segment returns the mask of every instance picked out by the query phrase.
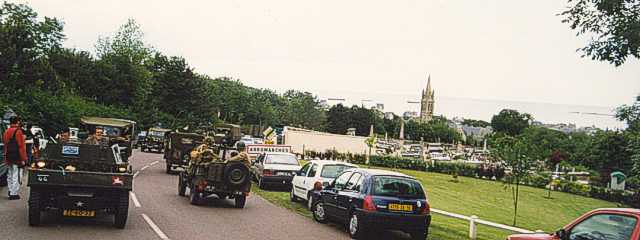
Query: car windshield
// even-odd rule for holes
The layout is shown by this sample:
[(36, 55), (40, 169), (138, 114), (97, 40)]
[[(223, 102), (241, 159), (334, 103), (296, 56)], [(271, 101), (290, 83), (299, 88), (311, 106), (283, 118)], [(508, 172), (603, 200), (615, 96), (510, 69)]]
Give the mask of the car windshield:
[(109, 136), (120, 136), (121, 134), (121, 129), (116, 127), (107, 126), (103, 126), (103, 129), (104, 135)]
[(353, 166), (343, 165), (326, 165), (322, 167), (321, 177), (326, 178), (335, 178), (341, 173), (345, 170), (348, 169), (353, 168)]
[(149, 134), (149, 136), (160, 137), (164, 137), (164, 132), (158, 131), (150, 131)]
[(298, 165), (298, 162), (294, 155), (267, 155), (265, 158), (265, 164), (277, 164), (294, 165)]
[(385, 176), (378, 176), (374, 177), (373, 188), (373, 194), (379, 196), (388, 196), (406, 198), (425, 198), (424, 192), (420, 184), (416, 181), (411, 179), (399, 177)]

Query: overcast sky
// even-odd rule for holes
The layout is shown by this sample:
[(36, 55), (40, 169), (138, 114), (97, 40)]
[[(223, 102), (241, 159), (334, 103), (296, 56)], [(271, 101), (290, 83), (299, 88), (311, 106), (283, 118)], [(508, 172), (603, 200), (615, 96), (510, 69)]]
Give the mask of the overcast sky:
[[(577, 38), (557, 14), (567, 6), (565, 0), (503, 1), (463, 0), (433, 1), (423, 0), (407, 1), (348, 0), (304, 1), (295, 0), (243, 1), (227, 1), (95, 0), (17, 1), (28, 3), (42, 16), (58, 17), (65, 22), (66, 46), (92, 51), (99, 36), (111, 35), (129, 18), (133, 18), (141, 25), (148, 43), (165, 54), (183, 56), (196, 71), (213, 77), (226, 76), (241, 79), (246, 85), (277, 90), (298, 89), (318, 93), (322, 97), (341, 97), (354, 101), (370, 94), (372, 99), (391, 99), (383, 96), (403, 96), (393, 100), (406, 104), (402, 98), (416, 98), (425, 86), (427, 75), (431, 74), (437, 97), (457, 97), (603, 106), (615, 106), (631, 103), (640, 90), (640, 62), (634, 59), (619, 67), (582, 58), (574, 51), (585, 44), (586, 40)], [(398, 107), (402, 104), (385, 102)]]

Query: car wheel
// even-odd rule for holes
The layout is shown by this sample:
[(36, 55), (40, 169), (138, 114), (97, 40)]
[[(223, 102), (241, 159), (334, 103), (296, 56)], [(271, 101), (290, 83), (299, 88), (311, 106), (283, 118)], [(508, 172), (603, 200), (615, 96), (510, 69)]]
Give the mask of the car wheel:
[(290, 191), (290, 201), (293, 202), (298, 202), (299, 200), (297, 196), (295, 196), (294, 192), (294, 188), (292, 187)]
[(184, 197), (186, 194), (186, 185), (184, 181), (184, 177), (183, 174), (180, 174), (179, 176), (178, 191), (178, 195)]
[(129, 200), (129, 192), (127, 191), (123, 191), (125, 192), (121, 192), (118, 200), (118, 204), (115, 213), (114, 226), (119, 229), (124, 229), (127, 221), (128, 216)]
[(426, 229), (422, 231), (418, 231), (410, 233), (412, 240), (425, 240), (428, 234)]
[(41, 196), (40, 192), (37, 191), (32, 188), (30, 191), (30, 197), (28, 201), (28, 222), (30, 226), (37, 226), (40, 224), (42, 207), (41, 206)]
[(258, 185), (259, 189), (264, 189), (265, 187), (265, 185), (261, 177), (260, 179), (259, 177), (258, 181)]
[(246, 196), (236, 196), (235, 199), (235, 208), (244, 208), (244, 207), (246, 203)]
[(173, 173), (172, 169), (172, 165), (170, 163), (166, 163), (166, 172), (167, 174), (171, 174)]
[(238, 162), (234, 163), (233, 162), (224, 167), (224, 179), (226, 183), (230, 186), (234, 188), (239, 188), (250, 182), (250, 173), (248, 168), (243, 164)]
[(327, 217), (324, 203), (320, 200), (313, 205), (313, 209), (312, 211), (314, 220), (320, 223), (326, 223), (327, 221)]
[(199, 195), (201, 194), (194, 191), (193, 190), (190, 194), (190, 204), (195, 205), (201, 205), (202, 203), (202, 197)]
[(348, 225), (348, 231), (352, 239), (364, 239), (365, 235), (365, 230), (364, 226), (360, 220), (355, 212), (351, 214)]
[(314, 202), (312, 193), (310, 192), (309, 191), (307, 198), (307, 206), (308, 210), (312, 211), (313, 206)]

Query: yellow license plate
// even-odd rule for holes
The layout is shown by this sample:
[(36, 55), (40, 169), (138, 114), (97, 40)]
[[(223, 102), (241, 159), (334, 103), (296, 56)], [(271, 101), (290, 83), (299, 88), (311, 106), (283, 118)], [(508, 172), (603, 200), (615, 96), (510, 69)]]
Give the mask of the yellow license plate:
[(413, 211), (413, 206), (411, 205), (393, 204), (389, 204), (388, 207), (389, 210), (398, 211), (404, 211), (409, 212)]
[(79, 210), (64, 210), (63, 212), (63, 216), (78, 217), (95, 217), (95, 211)]

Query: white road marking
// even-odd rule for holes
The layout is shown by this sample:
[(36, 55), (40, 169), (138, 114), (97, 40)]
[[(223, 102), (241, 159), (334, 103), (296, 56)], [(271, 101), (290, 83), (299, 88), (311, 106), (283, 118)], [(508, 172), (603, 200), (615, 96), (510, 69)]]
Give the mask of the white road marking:
[(141, 207), (141, 205), (136, 196), (134, 192), (130, 192), (130, 195), (135, 206), (135, 207), (139, 207), (137, 208)]
[(151, 166), (152, 166), (158, 163), (159, 163), (159, 161), (155, 161), (150, 164), (148, 165)]
[(159, 228), (147, 215), (143, 213), (142, 216), (147, 223), (158, 236), (161, 239), (165, 240), (169, 240), (169, 239)]
[(139, 170), (142, 171), (143, 171), (149, 167), (148, 165), (143, 167)]
[(139, 171), (136, 171), (133, 176), (135, 179), (139, 173)]

